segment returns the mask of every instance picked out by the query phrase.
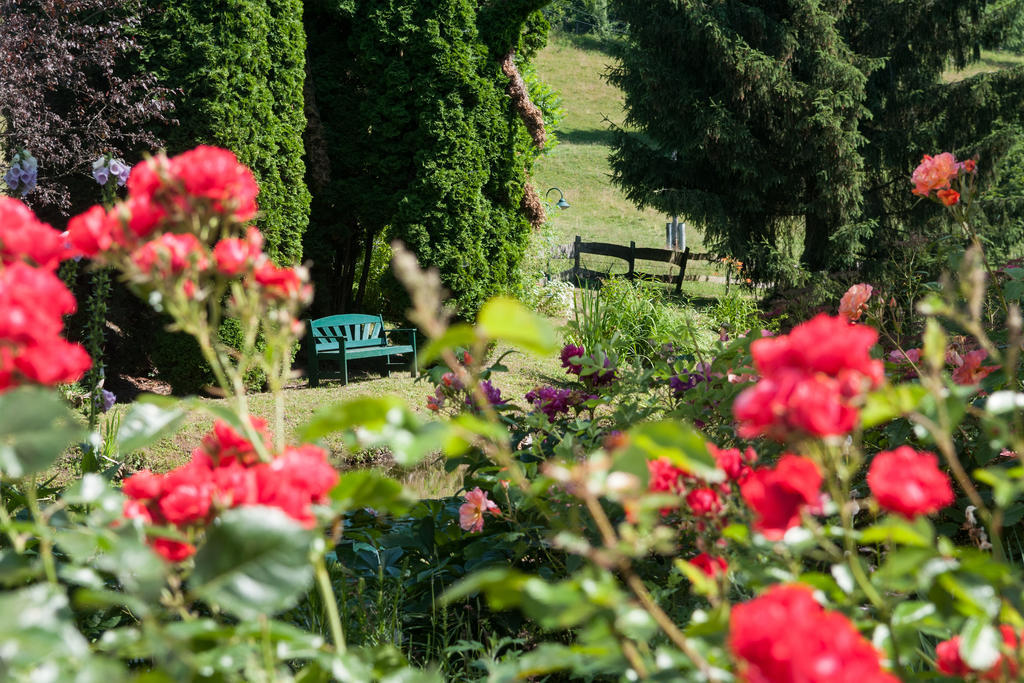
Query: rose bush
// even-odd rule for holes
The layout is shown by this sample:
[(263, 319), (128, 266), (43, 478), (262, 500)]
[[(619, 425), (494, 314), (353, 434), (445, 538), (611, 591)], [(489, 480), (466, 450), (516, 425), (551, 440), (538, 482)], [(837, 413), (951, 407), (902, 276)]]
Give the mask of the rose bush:
[[(257, 680), (517, 680), (549, 674), (612, 680), (885, 681), (952, 677), (1010, 681), (1019, 675), (1024, 584), (1014, 549), (1024, 514), (1024, 423), (1020, 371), (1023, 324), (1013, 278), (995, 278), (970, 222), (977, 166), (942, 155), (926, 159), (913, 178), (913, 191), (950, 213), (966, 243), (955, 276), (921, 303), (914, 348), (903, 348), (878, 320), (884, 295), (864, 282), (839, 301), (841, 316), (819, 315), (784, 333), (724, 338), (709, 353), (680, 342), (634, 365), (594, 347), (556, 345), (554, 331), (512, 299), (496, 298), (482, 308), (475, 325), (450, 322), (437, 273), (421, 271), (410, 254), (396, 244), (394, 268), (414, 300), (409, 316), (432, 339), (423, 351), (435, 389), (427, 407), (444, 419), (424, 420), (395, 397), (365, 397), (322, 408), (300, 431), (302, 444), (287, 444), (281, 408), (269, 424), (251, 417), (242, 379), (254, 365), (266, 371), (271, 392), (281, 394), (309, 290), (304, 269), (270, 263), (258, 232), (246, 224), (257, 212), (258, 187), (228, 151), (202, 148), (174, 158), (156, 157), (132, 169), (124, 201), (77, 216), (69, 226), (70, 250), (16, 200), (0, 202), (0, 530), (0, 599), (14, 626), (0, 627), (0, 663), (10, 676)], [(208, 410), (216, 420), (187, 463), (169, 472), (90, 473), (59, 491), (39, 482), (65, 447), (83, 437), (80, 422), (46, 386), (74, 380), (88, 367), (88, 357), (61, 338), (62, 318), (75, 304), (52, 274), (59, 261), (78, 252), (118, 271), (129, 285), (196, 338), (228, 402), (148, 398), (128, 408), (117, 427), (92, 436), (123, 457), (179, 426), (187, 410)], [(411, 504), (397, 482), (369, 471), (336, 473), (317, 440), (339, 430), (353, 448), (388, 448), (398, 464), (411, 466), (438, 452), (464, 473), (464, 496)], [(484, 360), (495, 341), (560, 357), (566, 376), (517, 398), (501, 391), (502, 359)], [(238, 354), (215, 334), (225, 314), (241, 320), (244, 341)], [(380, 596), (397, 593), (392, 622)], [(256, 352), (256, 335), (267, 338), (267, 351)]]

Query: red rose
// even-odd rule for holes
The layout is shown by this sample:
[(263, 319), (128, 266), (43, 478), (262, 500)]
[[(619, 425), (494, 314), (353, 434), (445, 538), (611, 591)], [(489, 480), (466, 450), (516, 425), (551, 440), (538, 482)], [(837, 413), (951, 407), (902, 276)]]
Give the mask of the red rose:
[(91, 358), (82, 346), (70, 343), (59, 337), (53, 337), (42, 342), (26, 345), (14, 361), (14, 367), (24, 379), (31, 383), (49, 386), (77, 382), (91, 366)]
[(214, 489), (211, 471), (205, 462), (195, 460), (164, 475), (162, 495), (157, 502), (158, 509), (168, 523), (178, 525), (185, 525), (205, 520), (210, 511)]
[(20, 260), (47, 270), (54, 270), (60, 262), (69, 256), (60, 233), (47, 224), (40, 222), (29, 208), (21, 200), (0, 196), (0, 263), (9, 264)]
[(147, 507), (137, 500), (131, 499), (125, 499), (123, 507), (123, 516), (127, 519), (142, 519), (145, 524), (152, 524), (154, 521), (152, 515)]
[(652, 492), (678, 493), (681, 489), (680, 479), (687, 475), (686, 471), (675, 466), (668, 458), (663, 457), (656, 460), (648, 460), (647, 464), (650, 475), (648, 489)]
[(61, 280), (50, 270), (33, 267), (21, 261), (15, 261), (0, 269), (0, 391), (25, 383), (52, 385), (77, 381), (91, 365), (91, 359), (81, 346), (69, 343), (60, 336), (63, 328), (63, 316), (76, 311), (76, 302)]
[(823, 313), (797, 326), (788, 335), (761, 338), (751, 343), (751, 353), (758, 370), (764, 377), (785, 369), (795, 369), (805, 372), (836, 376), (843, 370), (853, 370), (862, 374), (873, 384), (879, 384), (883, 378), (884, 369), (881, 361), (873, 359), (868, 355), (877, 340), (877, 331), (864, 325), (852, 324), (842, 316), (833, 317)]
[(846, 617), (839, 613), (825, 610), (814, 599), (810, 588), (800, 585), (778, 585), (769, 589), (758, 598), (734, 607), (730, 619), (729, 647), (740, 663), (740, 680), (752, 683), (897, 683), (899, 679), (881, 670), (879, 654)]
[(229, 150), (208, 146), (199, 146), (170, 159), (173, 175), (180, 179), (189, 195), (213, 200), (214, 209), (218, 211), (231, 211), (235, 220), (242, 222), (255, 218), (257, 211), (256, 199), (259, 189), (251, 170), (239, 163), (236, 156)]
[(956, 190), (950, 189), (945, 189), (943, 190), (939, 190), (936, 194), (944, 206), (948, 207), (959, 203), (960, 195)]
[(147, 469), (139, 471), (125, 479), (122, 484), (122, 490), (124, 494), (130, 498), (141, 500), (146, 500), (158, 497), (162, 489), (162, 476), (153, 473)]
[(329, 464), (326, 450), (310, 444), (306, 444), (296, 447), (287, 447), (280, 456), (270, 463), (271, 469), (279, 472), (290, 481), (293, 486), (307, 493), (313, 502), (322, 502), (328, 493), (337, 483), (339, 479), (338, 472)]
[(315, 524), (315, 519), (310, 508), (311, 498), (307, 492), (292, 482), (288, 477), (284, 477), (279, 470), (275, 470), (265, 463), (261, 463), (253, 468), (256, 476), (258, 493), (257, 504), (278, 508), (290, 517), (301, 523), (305, 528), (313, 528)]
[(304, 296), (302, 279), (298, 271), (293, 268), (282, 268), (278, 267), (268, 260), (258, 265), (255, 270), (253, 276), (256, 282), (263, 286), (268, 295), (272, 298), (284, 300)]
[(690, 491), (686, 496), (686, 501), (692, 512), (695, 516), (702, 517), (712, 516), (718, 514), (722, 508), (722, 504), (718, 495), (714, 490), (706, 488), (698, 488)]
[(167, 216), (166, 210), (153, 201), (151, 197), (131, 195), (121, 206), (121, 211), (125, 216), (128, 227), (133, 235), (140, 238), (146, 237), (153, 233), (156, 229)]
[(801, 511), (807, 508), (813, 511), (819, 505), (819, 490), (823, 479), (816, 464), (807, 458), (790, 454), (782, 456), (774, 469), (763, 468), (753, 471), (740, 486), (741, 496), (756, 514), (754, 527), (772, 541), (781, 539), (787, 529), (799, 525)]
[(156, 552), (169, 562), (174, 563), (180, 562), (196, 553), (196, 547), (188, 543), (181, 542), (166, 538), (161, 538), (152, 539), (151, 545)]
[(706, 553), (702, 553), (697, 556), (689, 560), (689, 563), (697, 567), (708, 576), (714, 578), (717, 574), (725, 575), (728, 570), (728, 564), (724, 558), (712, 556)]
[[(255, 448), (251, 441), (225, 422), (218, 419), (214, 424), (212, 431), (202, 438), (202, 449), (218, 464), (236, 460), (245, 465), (254, 464), (259, 459)], [(270, 437), (267, 430), (267, 421), (250, 415), (249, 420), (256, 433), (260, 435), (266, 448), (271, 449)]]
[(742, 454), (738, 448), (721, 449), (710, 442), (706, 444), (709, 452), (714, 458), (718, 467), (725, 473), (728, 480), (733, 481), (739, 481), (749, 473), (750, 469), (749, 465), (757, 460), (756, 452), (748, 447)]
[(132, 195), (140, 197), (152, 197), (157, 190), (162, 184), (161, 175), (167, 175), (168, 171), (166, 158), (158, 156), (136, 164), (132, 169), (126, 184), (128, 192)]
[(892, 451), (882, 451), (875, 456), (868, 471), (867, 480), (869, 487), (881, 507), (910, 519), (923, 515), (931, 514), (952, 503), (954, 497), (949, 477), (938, 468), (938, 461), (935, 455), (929, 452), (918, 452), (908, 446), (901, 446)]
[(218, 467), (213, 470), (214, 500), (220, 506), (226, 508), (256, 504), (258, 497), (257, 479), (252, 469), (235, 462), (230, 464)]
[(962, 659), (959, 652), (960, 636), (958, 635), (950, 639), (939, 643), (936, 647), (937, 668), (939, 672), (951, 676), (966, 676), (971, 673), (971, 670)]
[(99, 205), (95, 205), (85, 212), (74, 217), (68, 222), (68, 237), (72, 245), (81, 255), (91, 258), (109, 249), (115, 242), (115, 236), (120, 228), (119, 224), (115, 216)]
[[(938, 671), (949, 676), (966, 677), (976, 672), (969, 667), (962, 659), (960, 655), (960, 636), (958, 635), (940, 643), (936, 647), (936, 662)], [(1007, 657), (1004, 653), (993, 666), (979, 676), (983, 680), (1015, 680), (1019, 670), (1019, 663), (1016, 657)], [(999, 627), (1005, 649), (1015, 654), (1020, 646), (1017, 635), (1013, 628), (1004, 624)]]
[(131, 255), (132, 262), (142, 272), (160, 277), (169, 277), (180, 274), (191, 267), (201, 271), (209, 265), (204, 247), (195, 235), (188, 233), (181, 234), (165, 233), (156, 239), (145, 244)]
[(755, 385), (743, 391), (734, 401), (733, 412), (738, 422), (738, 433), (746, 439), (763, 435), (783, 441), (795, 434), (807, 434), (820, 437), (847, 434), (856, 424), (858, 413), (845, 396), (840, 381), (822, 374), (809, 374), (794, 370), (786, 370), (763, 378)]
[(255, 261), (248, 244), (245, 240), (237, 238), (228, 238), (220, 241), (215, 245), (213, 253), (217, 268), (222, 273), (230, 277), (237, 275), (248, 269)]

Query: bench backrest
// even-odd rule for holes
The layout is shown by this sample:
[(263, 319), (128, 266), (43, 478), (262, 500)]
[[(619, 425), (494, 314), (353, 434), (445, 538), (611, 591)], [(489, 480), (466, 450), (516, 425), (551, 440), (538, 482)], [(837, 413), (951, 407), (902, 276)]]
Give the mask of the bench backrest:
[(336, 350), (338, 346), (337, 338), (346, 338), (345, 347), (351, 349), (386, 345), (386, 338), (383, 333), (384, 328), (381, 316), (361, 314), (342, 314), (309, 321), (309, 328), (311, 339), (315, 343), (317, 350)]

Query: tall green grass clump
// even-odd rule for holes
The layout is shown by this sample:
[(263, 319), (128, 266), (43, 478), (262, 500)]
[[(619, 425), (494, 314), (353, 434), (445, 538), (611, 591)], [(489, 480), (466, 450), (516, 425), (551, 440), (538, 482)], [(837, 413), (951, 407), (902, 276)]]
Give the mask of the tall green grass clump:
[(617, 355), (620, 359), (645, 363), (664, 345), (670, 343), (677, 347), (703, 350), (710, 347), (716, 337), (711, 330), (711, 322), (706, 316), (690, 306), (673, 303), (659, 283), (638, 279), (613, 278), (606, 281), (599, 290), (580, 289), (576, 301), (573, 318), (568, 325), (567, 341), (584, 346), (588, 350), (600, 347)]

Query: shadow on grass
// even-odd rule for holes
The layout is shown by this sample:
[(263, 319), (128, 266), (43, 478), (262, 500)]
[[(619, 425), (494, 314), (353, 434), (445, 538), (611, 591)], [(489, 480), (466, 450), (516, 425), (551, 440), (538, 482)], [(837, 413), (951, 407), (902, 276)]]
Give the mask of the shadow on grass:
[(614, 134), (611, 130), (605, 129), (573, 129), (569, 130), (561, 130), (557, 131), (558, 141), (579, 145), (595, 145), (611, 147), (614, 141)]
[(552, 35), (555, 40), (562, 40), (571, 44), (580, 49), (599, 52), (610, 57), (616, 57), (615, 51), (618, 44), (624, 41), (622, 38), (613, 36), (603, 37), (593, 34), (579, 34), (560, 31)]

